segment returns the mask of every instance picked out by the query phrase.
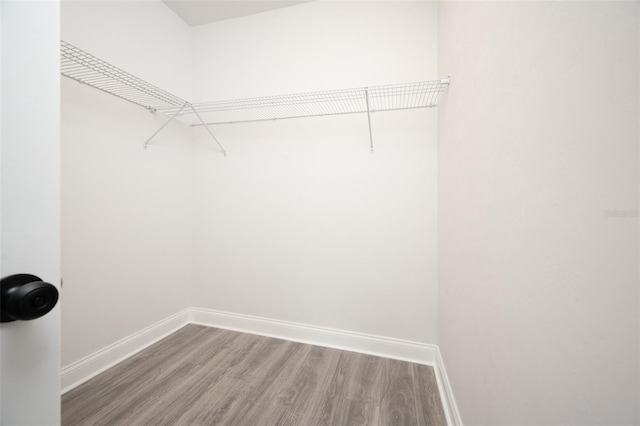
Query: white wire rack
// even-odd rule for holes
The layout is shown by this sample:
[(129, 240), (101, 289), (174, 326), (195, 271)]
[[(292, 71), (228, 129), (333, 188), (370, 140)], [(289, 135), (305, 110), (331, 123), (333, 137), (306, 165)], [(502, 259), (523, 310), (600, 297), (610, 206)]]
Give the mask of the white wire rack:
[[(192, 115), (196, 110), (204, 119), (207, 124), (239, 123), (309, 117), (421, 108), (437, 106), (439, 96), (449, 83), (449, 78), (439, 80), (380, 86), (293, 94), (200, 103), (193, 103), (193, 110), (182, 110), (177, 116)], [(167, 114), (176, 114), (180, 107), (163, 107), (157, 109)]]
[[(153, 111), (175, 107), (177, 111), (154, 133), (144, 142), (145, 150), (154, 137), (161, 131), (183, 110), (188, 107), (194, 113), (198, 115), (190, 103), (115, 66), (67, 42), (61, 40), (61, 74), (77, 81)], [(212, 132), (207, 128), (211, 136), (226, 156), (225, 149), (214, 136)]]
[(186, 101), (94, 56), (64, 41), (61, 41), (61, 73), (65, 76), (149, 109), (154, 110), (161, 107), (183, 106)]
[(373, 151), (373, 140), (371, 126), (371, 112), (433, 107), (437, 106), (440, 95), (450, 83), (449, 78), (411, 83), (347, 89), (218, 101), (192, 104), (64, 41), (61, 41), (61, 73), (65, 76), (153, 111), (160, 111), (171, 117), (143, 144), (145, 149), (154, 137), (175, 118), (195, 116), (198, 121), (194, 126), (204, 126), (221, 150), (226, 156), (226, 152), (207, 125), (262, 121), (346, 114), (367, 113), (371, 151)]

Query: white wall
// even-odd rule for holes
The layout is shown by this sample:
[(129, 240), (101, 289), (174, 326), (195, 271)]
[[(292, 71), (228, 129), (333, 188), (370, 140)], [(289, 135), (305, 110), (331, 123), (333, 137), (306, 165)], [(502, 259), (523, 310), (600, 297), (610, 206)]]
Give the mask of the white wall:
[(439, 11), (439, 66), (441, 74), (452, 73), (452, 84), (439, 109), (439, 275), (439, 343), (465, 424), (507, 425), (639, 424), (639, 370), (638, 217), (605, 217), (605, 210), (638, 211), (639, 80), (639, 15), (637, 2), (444, 2)]
[[(62, 92), (62, 267), (64, 282), (62, 297), (62, 366), (67, 365), (173, 314), (189, 305), (191, 274), (191, 190), (192, 130), (183, 124), (175, 123), (167, 127), (145, 152), (142, 148), (143, 142), (164, 122), (165, 117), (63, 77)], [(75, 45), (179, 96), (191, 98), (190, 32), (188, 27), (159, 1), (147, 2), (62, 2), (62, 39)]]
[[(194, 174), (194, 306), (428, 343), (436, 342), (437, 296), (436, 250), (437, 174), (436, 109), (375, 114), (372, 121), (376, 153), (370, 155), (366, 116), (361, 115), (217, 126), (213, 130), (230, 154), (224, 159), (203, 129), (197, 129)], [(437, 4), (425, 2), (315, 2), (194, 28), (194, 81), (196, 101), (224, 99), (416, 81), (437, 78)]]

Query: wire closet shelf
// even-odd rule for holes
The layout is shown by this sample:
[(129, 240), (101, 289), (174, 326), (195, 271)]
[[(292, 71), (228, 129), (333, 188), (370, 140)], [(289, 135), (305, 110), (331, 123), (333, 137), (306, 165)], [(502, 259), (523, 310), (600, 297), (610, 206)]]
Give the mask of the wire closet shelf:
[(82, 83), (143, 107), (149, 110), (161, 112), (169, 116), (168, 120), (144, 143), (145, 150), (154, 137), (175, 118), (189, 119), (194, 116), (197, 120), (188, 120), (192, 126), (204, 126), (221, 151), (226, 155), (226, 151), (216, 138), (208, 125), (240, 123), (347, 114), (367, 113), (369, 128), (370, 147), (373, 152), (373, 140), (371, 126), (371, 112), (437, 107), (441, 93), (447, 88), (450, 82), (449, 78), (401, 84), (334, 90), (197, 103), (191, 103), (119, 68), (65, 41), (61, 41), (61, 74)]
[(151, 110), (163, 107), (183, 106), (186, 101), (121, 69), (74, 46), (61, 40), (61, 74), (72, 79), (126, 100), (133, 103)]
[[(438, 80), (379, 86), (292, 94), (199, 103), (194, 103), (193, 107), (204, 119), (207, 124), (228, 124), (310, 117), (398, 110), (433, 107), (437, 106), (439, 97), (449, 83), (449, 78)], [(178, 113), (179, 107), (158, 107), (157, 110), (169, 114)], [(194, 111), (184, 110), (176, 115), (180, 116), (192, 115)]]

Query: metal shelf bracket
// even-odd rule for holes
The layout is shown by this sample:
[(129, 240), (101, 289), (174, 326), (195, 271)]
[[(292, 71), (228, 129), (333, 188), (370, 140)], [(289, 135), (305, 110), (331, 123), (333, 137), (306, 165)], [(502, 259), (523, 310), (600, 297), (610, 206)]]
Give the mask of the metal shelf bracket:
[(224, 156), (226, 157), (227, 153), (225, 149), (220, 143), (215, 136), (214, 136), (209, 127), (202, 119), (200, 115), (193, 106), (194, 105), (190, 104), (189, 105), (193, 112), (204, 127), (221, 150)]
[(183, 109), (188, 105), (190, 105), (189, 103), (185, 103), (180, 107), (178, 111), (171, 115), (169, 119), (155, 132), (145, 141), (144, 145), (144, 149), (147, 150), (148, 146), (148, 145), (154, 137), (164, 129), (170, 122), (174, 120)]
[(373, 140), (372, 136), (371, 119), (370, 105), (369, 98), (369, 91), (368, 87), (365, 88), (366, 104), (368, 123), (370, 142), (370, 152), (374, 154)]
[(176, 118), (185, 107), (189, 107), (197, 117), (202, 124), (206, 129), (212, 138), (221, 150), (225, 157), (227, 155), (226, 151), (211, 131), (209, 127), (202, 119), (191, 103), (186, 102), (174, 113), (170, 117), (164, 124), (145, 141), (144, 146), (145, 151), (148, 147), (148, 145), (156, 135), (160, 133), (168, 124)]

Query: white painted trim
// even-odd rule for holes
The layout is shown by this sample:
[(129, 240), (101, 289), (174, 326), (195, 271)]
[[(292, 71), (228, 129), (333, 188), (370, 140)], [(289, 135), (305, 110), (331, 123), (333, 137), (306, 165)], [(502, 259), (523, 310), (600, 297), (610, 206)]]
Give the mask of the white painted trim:
[(435, 366), (436, 362), (437, 346), (433, 345), (391, 338), (371, 335), (323, 327), (226, 312), (202, 308), (191, 308), (191, 322), (197, 324), (213, 327), (238, 331), (304, 343), (373, 355), (417, 363)]
[(63, 394), (190, 323), (260, 335), (320, 346), (333, 348), (433, 366), (448, 425), (463, 426), (438, 346), (434, 345), (310, 325), (201, 308), (187, 308), (175, 314), (104, 348), (78, 361), (64, 367), (61, 372), (62, 392)]
[(447, 420), (447, 424), (451, 426), (463, 426), (462, 420), (455, 400), (450, 382), (445, 368), (440, 350), (437, 348), (436, 358), (435, 373), (439, 392)]
[(129, 336), (122, 339), (82, 359), (62, 368), (61, 373), (61, 386), (63, 394), (92, 378), (98, 374), (149, 346), (188, 324), (191, 310), (187, 308)]

